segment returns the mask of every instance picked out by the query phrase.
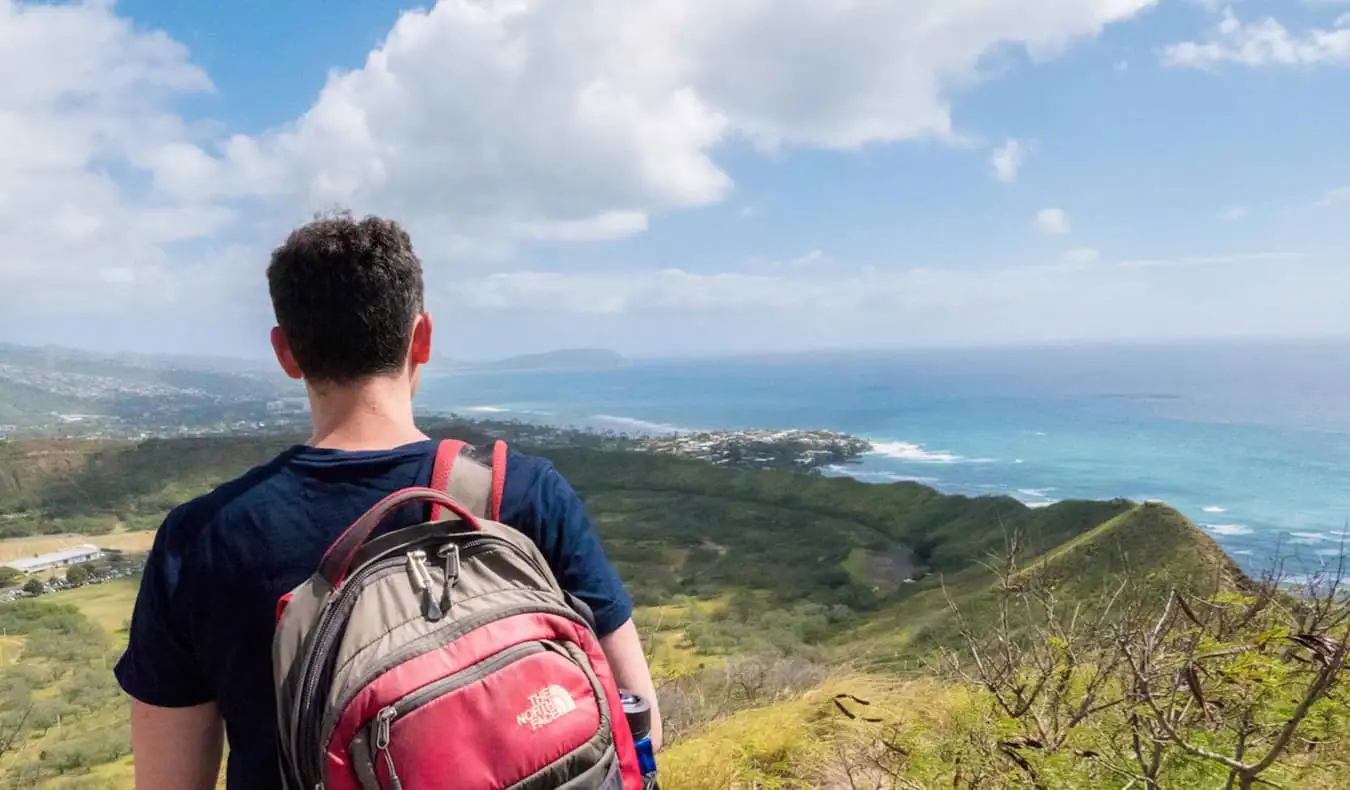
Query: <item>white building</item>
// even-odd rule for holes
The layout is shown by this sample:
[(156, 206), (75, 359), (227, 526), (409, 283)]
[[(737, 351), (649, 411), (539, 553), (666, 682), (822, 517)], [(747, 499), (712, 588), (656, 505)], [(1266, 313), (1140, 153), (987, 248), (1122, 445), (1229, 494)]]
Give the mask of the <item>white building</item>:
[(103, 551), (98, 547), (91, 544), (83, 544), (59, 551), (5, 563), (4, 565), (28, 574), (40, 572), (55, 568), (73, 565), (97, 560), (103, 557)]

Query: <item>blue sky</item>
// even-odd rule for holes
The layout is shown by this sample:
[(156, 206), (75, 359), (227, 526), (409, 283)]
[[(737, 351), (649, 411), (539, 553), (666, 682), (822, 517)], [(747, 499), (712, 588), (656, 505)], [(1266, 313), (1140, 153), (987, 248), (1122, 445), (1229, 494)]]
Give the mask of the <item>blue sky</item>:
[(201, 3), (131, 0), (54, 5), (0, 0), (0, 71), (27, 76), (0, 87), (0, 127), (11, 142), (0, 155), (0, 339), (102, 348), (263, 355), (269, 318), (262, 273), (268, 250), (310, 212), (335, 203), (404, 220), (425, 263), (442, 352), (480, 358), (567, 345), (605, 345), (631, 353), (676, 354), (760, 350), (1350, 334), (1350, 1), (922, 0), (877, 3), (740, 0), (443, 2), (418, 8), (380, 0)]

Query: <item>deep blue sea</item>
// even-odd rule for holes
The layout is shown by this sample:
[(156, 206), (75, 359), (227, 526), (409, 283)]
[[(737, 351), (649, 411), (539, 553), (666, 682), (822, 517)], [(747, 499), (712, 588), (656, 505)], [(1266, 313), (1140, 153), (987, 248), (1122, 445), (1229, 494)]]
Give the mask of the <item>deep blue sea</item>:
[(1163, 499), (1188, 514), (1249, 570), (1260, 570), (1278, 545), (1305, 569), (1340, 554), (1340, 535), (1350, 520), (1350, 342), (1217, 344), (1205, 346), (1096, 347), (914, 352), (821, 353), (796, 356), (637, 361), (619, 370), (573, 373), (466, 374), (433, 378), (424, 383), (420, 408), (640, 433), (733, 428), (826, 428), (869, 438), (877, 449), (858, 464), (832, 470), (875, 483), (916, 479), (946, 492), (1010, 494), (1035, 507), (1067, 498)]

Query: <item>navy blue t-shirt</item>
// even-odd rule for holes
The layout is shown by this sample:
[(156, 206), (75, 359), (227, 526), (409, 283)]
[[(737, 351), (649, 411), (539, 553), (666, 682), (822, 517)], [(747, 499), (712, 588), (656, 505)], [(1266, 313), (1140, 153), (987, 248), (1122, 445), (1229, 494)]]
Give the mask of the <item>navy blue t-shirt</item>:
[[(437, 442), (428, 440), (385, 451), (346, 452), (297, 445), (268, 463), (171, 512), (159, 530), (148, 557), (131, 623), (129, 646), (114, 671), (126, 693), (150, 705), (181, 708), (216, 700), (224, 719), (230, 749), (227, 772), (229, 790), (267, 790), (280, 787), (271, 650), (277, 600), (312, 575), (328, 546), (353, 522), (386, 495), (409, 486), (429, 484)], [(537, 544), (562, 586), (591, 606), (601, 636), (613, 632), (631, 617), (632, 603), (603, 549), (579, 497), (549, 461), (510, 450), (507, 461), (500, 520), (526, 534)], [(426, 520), (429, 510), (423, 505), (410, 505), (387, 520), (380, 532)]]

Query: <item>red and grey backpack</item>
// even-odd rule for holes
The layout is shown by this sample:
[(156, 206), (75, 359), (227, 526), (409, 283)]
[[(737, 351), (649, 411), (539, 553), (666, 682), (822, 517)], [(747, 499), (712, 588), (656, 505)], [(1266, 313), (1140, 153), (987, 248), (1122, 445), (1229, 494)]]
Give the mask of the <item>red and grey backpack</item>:
[[(498, 522), (505, 468), (506, 445), (496, 442), (490, 467), (463, 453), (463, 442), (447, 441), (439, 445), (431, 487), (404, 489), (380, 501), (331, 545), (315, 574), (279, 602), (273, 652), (283, 784), (289, 790), (552, 790), (640, 790), (642, 784), (633, 743), (617, 688), (585, 605), (562, 590), (537, 547), (521, 533)], [(372, 532), (390, 514), (414, 501), (431, 503), (430, 520), (371, 539)]]

